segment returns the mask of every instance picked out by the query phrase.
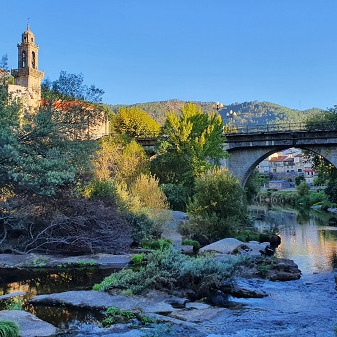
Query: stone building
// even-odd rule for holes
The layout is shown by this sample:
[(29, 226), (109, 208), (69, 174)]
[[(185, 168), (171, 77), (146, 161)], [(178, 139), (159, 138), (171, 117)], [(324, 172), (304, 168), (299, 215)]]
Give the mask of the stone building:
[(18, 68), (11, 71), (11, 73), (14, 78), (14, 84), (8, 84), (8, 92), (13, 96), (11, 97), (20, 99), (24, 109), (32, 113), (39, 108), (41, 99), (41, 81), (44, 76), (44, 73), (38, 70), (38, 59), (39, 47), (35, 42), (35, 36), (30, 30), (27, 24), (27, 28), (22, 35), (21, 43), (17, 45), (18, 49)]
[[(23, 110), (30, 113), (36, 113), (41, 104), (41, 82), (44, 76), (44, 73), (38, 69), (39, 53), (39, 47), (36, 43), (35, 36), (31, 31), (28, 24), (27, 28), (22, 35), (21, 43), (17, 44), (18, 50), (18, 69), (12, 69), (11, 74), (14, 79), (14, 84), (8, 84), (8, 92), (11, 96), (12, 99), (18, 99), (22, 105)], [(94, 126), (92, 126), (85, 131), (85, 135), (81, 135), (80, 138), (85, 138), (89, 137), (93, 139), (99, 138), (105, 135), (109, 134), (109, 121), (106, 115), (102, 116), (97, 121)], [(0, 68), (0, 78), (8, 78), (9, 72)]]

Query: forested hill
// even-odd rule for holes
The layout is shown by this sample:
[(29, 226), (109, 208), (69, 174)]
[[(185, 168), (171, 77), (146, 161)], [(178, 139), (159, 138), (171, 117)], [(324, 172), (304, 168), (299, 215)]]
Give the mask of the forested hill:
[[(254, 102), (235, 103), (225, 106), (219, 111), (225, 124), (228, 120), (227, 114), (231, 112), (237, 113), (233, 120), (236, 125), (247, 124), (258, 124), (275, 123), (284, 121), (297, 122), (301, 122), (306, 120), (306, 118), (322, 111), (321, 109), (315, 108), (302, 111), (288, 108), (283, 106), (268, 102), (264, 102), (252, 101)], [(161, 123), (165, 121), (166, 112), (181, 112), (181, 109), (186, 102), (179, 100), (166, 100), (168, 101), (153, 102), (134, 104), (129, 106), (141, 108), (151, 115), (155, 119)], [(193, 102), (202, 107), (204, 112), (216, 111), (214, 102)], [(122, 105), (114, 105), (109, 107), (116, 113)]]

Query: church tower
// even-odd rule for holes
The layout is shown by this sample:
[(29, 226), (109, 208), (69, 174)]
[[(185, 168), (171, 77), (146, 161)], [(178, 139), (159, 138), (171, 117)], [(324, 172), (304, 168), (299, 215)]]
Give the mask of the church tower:
[(30, 96), (30, 100), (35, 101), (34, 107), (39, 107), (41, 96), (41, 81), (44, 76), (44, 73), (38, 70), (38, 58), (39, 46), (35, 44), (35, 37), (33, 33), (29, 30), (29, 25), (27, 25), (27, 29), (22, 35), (22, 39), (21, 43), (17, 45), (18, 49), (18, 69), (12, 70), (12, 74), (14, 78), (16, 86), (25, 87)]

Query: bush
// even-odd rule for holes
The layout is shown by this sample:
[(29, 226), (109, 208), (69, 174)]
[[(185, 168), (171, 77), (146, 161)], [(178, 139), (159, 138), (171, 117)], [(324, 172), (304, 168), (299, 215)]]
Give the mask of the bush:
[(196, 181), (195, 190), (193, 197), (193, 202), (188, 205), (188, 213), (193, 216), (202, 216), (207, 215), (210, 217), (214, 215), (220, 219), (224, 219), (232, 217), (239, 217), (243, 218), (246, 216), (247, 208), (245, 201), (244, 192), (236, 178), (226, 169), (214, 169), (198, 177)]
[(149, 218), (147, 214), (143, 213), (136, 214), (130, 211), (125, 211), (125, 215), (126, 219), (132, 227), (132, 236), (135, 243), (140, 243), (142, 240), (156, 238), (160, 236), (161, 232), (158, 230), (155, 222)]
[(202, 216), (191, 216), (190, 220), (184, 223), (180, 223), (178, 227), (178, 231), (184, 236), (205, 236), (212, 241), (215, 241), (227, 237), (231, 236), (235, 229), (236, 225), (241, 220), (236, 217), (229, 217), (225, 219), (221, 219), (216, 215), (214, 214), (210, 216), (207, 213)]
[(188, 204), (189, 193), (189, 189), (186, 187), (182, 185), (174, 184), (162, 184), (160, 186), (166, 196), (168, 201), (170, 205), (170, 208), (174, 210), (186, 212), (187, 202)]
[(195, 240), (186, 239), (182, 240), (182, 245), (188, 245), (193, 246), (193, 250), (196, 251), (198, 251), (200, 248), (200, 243), (197, 241)]
[(86, 186), (83, 192), (84, 197), (88, 199), (95, 199), (116, 200), (116, 188), (114, 182), (111, 180), (104, 180), (102, 181), (95, 179), (90, 182), (90, 184)]
[(133, 226), (134, 230), (134, 240), (139, 243), (143, 240), (156, 238), (160, 237), (164, 225), (169, 219), (171, 215), (168, 210), (168, 205), (166, 197), (158, 185), (158, 180), (154, 177), (141, 174), (130, 186), (129, 188), (124, 184), (117, 184), (117, 192), (119, 199), (119, 205), (121, 210), (126, 216)]
[(169, 248), (172, 244), (172, 241), (168, 239), (160, 239), (158, 240), (153, 240), (143, 241), (141, 244), (142, 247), (146, 249), (161, 250)]
[(231, 235), (235, 229), (246, 222), (247, 209), (244, 192), (240, 186), (238, 180), (230, 173), (224, 169), (216, 169), (200, 176), (196, 181), (194, 199), (188, 206), (188, 212), (191, 220), (186, 224), (181, 226), (181, 229), (186, 231), (190, 234), (205, 235), (212, 240), (217, 240)]
[(132, 257), (131, 262), (132, 264), (137, 265), (141, 265), (143, 262), (145, 258), (145, 254), (136, 254)]
[(239, 266), (247, 262), (243, 257), (235, 257), (231, 256), (219, 260), (209, 256), (198, 257), (196, 258), (187, 256), (170, 247), (169, 249), (154, 252), (148, 255), (148, 266), (140, 267), (139, 271), (133, 271), (129, 269), (123, 270), (104, 279), (101, 283), (94, 286), (94, 290), (106, 291), (113, 288), (130, 289), (133, 293), (137, 294), (149, 289), (156, 289), (172, 291), (176, 289), (187, 289), (193, 292), (196, 298), (201, 298), (207, 296), (207, 292), (211, 289), (217, 288), (224, 280), (232, 277)]
[(297, 191), (299, 195), (303, 197), (303, 196), (307, 196), (310, 190), (310, 188), (307, 182), (306, 181), (302, 181), (299, 185), (296, 186)]
[(239, 240), (244, 242), (253, 241), (260, 241), (260, 234), (251, 230), (242, 230), (238, 232), (239, 233), (235, 235), (235, 238)]
[(301, 182), (305, 181), (305, 180), (304, 176), (300, 175), (300, 176), (295, 177), (295, 184), (296, 186), (300, 185)]
[(334, 202), (332, 203), (337, 203), (337, 180), (330, 180), (325, 190), (325, 192), (328, 196), (329, 201)]
[(3, 320), (5, 321), (0, 321), (0, 337), (19, 337), (20, 335), (20, 330), (18, 326), (15, 322), (9, 321), (7, 321)]

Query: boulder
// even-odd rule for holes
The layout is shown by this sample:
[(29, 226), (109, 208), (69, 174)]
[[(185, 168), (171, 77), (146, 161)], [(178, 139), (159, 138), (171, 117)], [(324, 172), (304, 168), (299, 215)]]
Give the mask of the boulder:
[(115, 306), (125, 310), (137, 311), (140, 307), (144, 313), (164, 313), (176, 310), (169, 302), (176, 303), (178, 301), (182, 301), (185, 299), (179, 299), (165, 293), (157, 291), (151, 291), (144, 296), (136, 296), (112, 295), (106, 292), (103, 292), (91, 290), (83, 290), (81, 291), (73, 291), (44, 295), (39, 295), (30, 300), (30, 303), (39, 304), (56, 305), (60, 305), (78, 307), (88, 308), (105, 309), (111, 306)]
[(243, 244), (243, 242), (234, 238), (226, 238), (221, 240), (220, 240), (206, 246), (200, 249), (200, 252), (217, 252), (225, 254), (230, 254), (237, 248), (241, 245)]
[(320, 210), (318, 211), (322, 210), (322, 205), (319, 205), (315, 206), (311, 206), (311, 209), (316, 210)]
[(225, 312), (228, 313), (228, 309), (223, 308), (219, 308), (209, 307), (211, 308), (206, 308), (202, 310), (181, 310), (170, 313), (170, 315), (169, 316), (180, 320), (192, 323), (195, 323), (208, 322), (225, 313)]
[(233, 296), (239, 298), (262, 298), (268, 296), (268, 294), (259, 288), (258, 283), (255, 279), (251, 279), (237, 278), (232, 282), (224, 281), (220, 287), (220, 288), (222, 292)]
[(234, 253), (238, 253), (242, 255), (247, 255), (253, 257), (261, 257), (259, 256), (264, 255), (271, 256), (273, 252), (270, 248), (270, 244), (269, 242), (265, 242), (261, 243), (257, 241), (250, 241), (246, 243), (243, 243), (236, 248), (233, 252)]
[(23, 296), (27, 293), (25, 292), (15, 292), (13, 293), (12, 293), (0, 296), (0, 300), (5, 300), (15, 297)]
[(191, 245), (182, 245), (181, 248), (181, 252), (184, 254), (193, 254), (194, 252), (194, 247)]
[(289, 259), (278, 259), (271, 267), (271, 268), (268, 272), (267, 270), (266, 278), (272, 281), (287, 281), (296, 280), (300, 279), (301, 275), (301, 271), (298, 269), (298, 265), (293, 261)]
[(327, 211), (331, 213), (336, 213), (337, 215), (337, 208), (328, 208)]
[(0, 312), (0, 320), (8, 320), (13, 321), (18, 324), (21, 332), (21, 337), (36, 337), (51, 336), (57, 333), (57, 329), (51, 324), (43, 321), (32, 314), (21, 310), (4, 310)]

